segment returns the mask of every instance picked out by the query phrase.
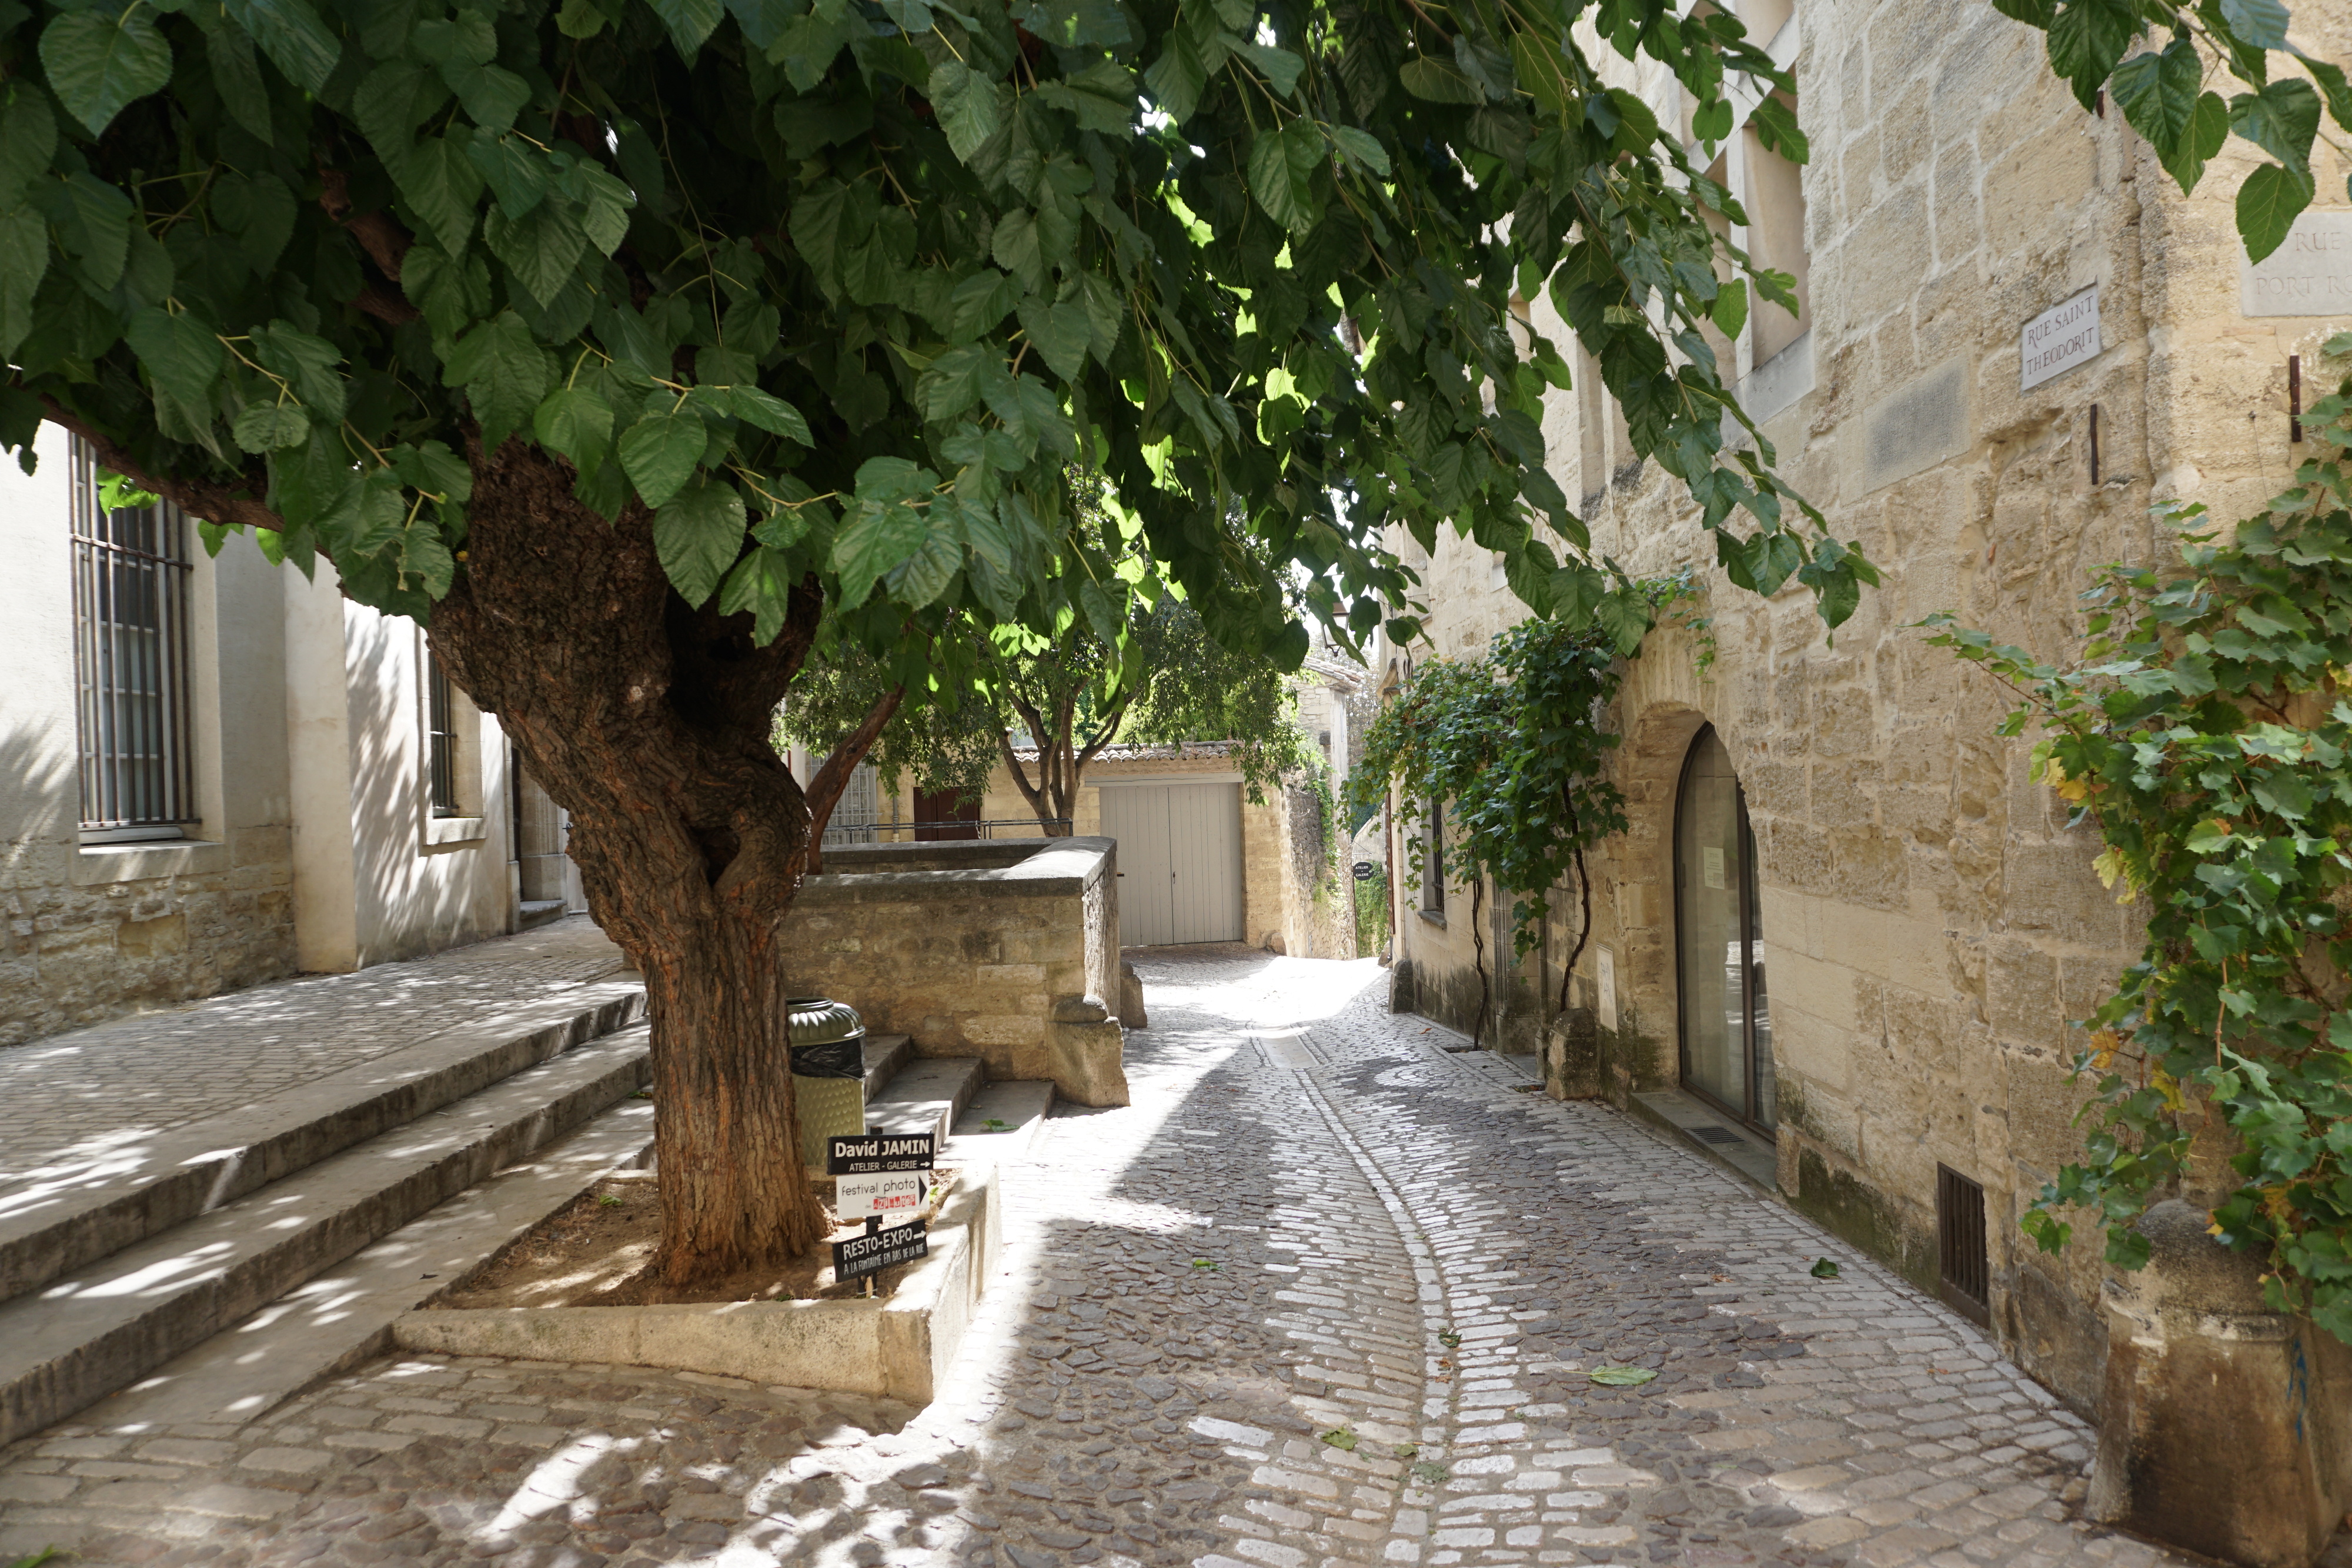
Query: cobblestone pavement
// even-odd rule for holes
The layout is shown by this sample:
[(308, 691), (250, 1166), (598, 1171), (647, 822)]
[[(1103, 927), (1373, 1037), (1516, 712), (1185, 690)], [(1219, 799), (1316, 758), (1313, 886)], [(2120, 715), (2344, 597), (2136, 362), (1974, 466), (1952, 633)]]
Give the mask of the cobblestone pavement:
[[(94, 1563), (497, 1563), (528, 1568), (679, 1563), (1296, 1568), (1465, 1563), (1968, 1565), (2094, 1563), (2138, 1568), (2179, 1560), (2074, 1519), (2089, 1436), (1967, 1324), (1807, 1224), (1609, 1110), (1521, 1093), (1493, 1057), (1447, 1055), (1444, 1031), (1381, 1009), (1385, 977), (1372, 967), (1213, 950), (1141, 955), (1154, 1028), (1129, 1040), (1131, 1108), (1060, 1113), (1008, 1179), (1009, 1254), (942, 1397), (924, 1409), (647, 1370), (436, 1358), (384, 1360), (247, 1425), (110, 1432), (63, 1427), (0, 1452), (0, 1558), (57, 1540)], [(1646, 1386), (1603, 1388), (1585, 1375), (1603, 1362), (1656, 1369)], [(1824, 1254), (1843, 1265), (1834, 1281), (1807, 1273)]]
[(500, 1013), (614, 972), (625, 963), (616, 947), (583, 915), (530, 932), (344, 975), (306, 977), (144, 1013), (0, 1050), (0, 1103), (8, 1105), (6, 1133), (0, 1140), (0, 1194), (16, 1183), (69, 1176), (159, 1133), (252, 1104), (255, 1101), (420, 1042), (450, 1028), (488, 1022)]

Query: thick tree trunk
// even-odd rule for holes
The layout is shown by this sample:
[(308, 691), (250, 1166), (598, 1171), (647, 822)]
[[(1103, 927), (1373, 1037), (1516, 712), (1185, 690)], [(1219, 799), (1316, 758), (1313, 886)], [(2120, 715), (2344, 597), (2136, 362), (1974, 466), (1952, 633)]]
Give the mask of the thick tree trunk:
[(782, 636), (764, 649), (752, 644), (748, 619), (690, 610), (671, 591), (652, 547), (649, 515), (635, 505), (610, 523), (574, 501), (567, 467), (513, 440), (494, 455), (473, 453), (476, 478), (463, 571), (432, 619), (429, 640), (455, 682), (499, 721), (532, 775), (572, 816), (571, 853), (580, 867), (592, 914), (645, 973), (652, 1020), (654, 1095), (664, 1231), (656, 1266), (664, 1282), (679, 1285), (794, 1257), (822, 1240), (822, 1218), (801, 1166), (788, 1063), (781, 929), (803, 873), (810, 819), (803, 791), (770, 743), (771, 716), (811, 643), (823, 604), (814, 581), (796, 595)]

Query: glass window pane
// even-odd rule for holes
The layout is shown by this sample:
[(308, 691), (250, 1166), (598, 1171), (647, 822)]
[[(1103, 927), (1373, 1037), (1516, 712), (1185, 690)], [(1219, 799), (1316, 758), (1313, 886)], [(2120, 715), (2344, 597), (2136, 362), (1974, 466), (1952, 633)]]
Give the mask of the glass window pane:
[(1676, 823), (1677, 935), (1680, 977), (1684, 1082), (1745, 1114), (1747, 1102), (1744, 988), (1741, 983), (1745, 956), (1740, 905), (1745, 870), (1738, 784), (1727, 753), (1711, 727), (1695, 740), (1683, 779)]

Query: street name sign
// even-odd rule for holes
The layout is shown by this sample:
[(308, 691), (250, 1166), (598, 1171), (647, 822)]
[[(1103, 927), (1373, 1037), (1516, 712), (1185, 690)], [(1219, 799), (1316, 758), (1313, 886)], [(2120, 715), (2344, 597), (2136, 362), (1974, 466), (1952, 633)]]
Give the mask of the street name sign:
[(2097, 287), (2096, 283), (2027, 322), (2021, 334), (2021, 390), (2028, 390), (2087, 362), (2102, 351)]

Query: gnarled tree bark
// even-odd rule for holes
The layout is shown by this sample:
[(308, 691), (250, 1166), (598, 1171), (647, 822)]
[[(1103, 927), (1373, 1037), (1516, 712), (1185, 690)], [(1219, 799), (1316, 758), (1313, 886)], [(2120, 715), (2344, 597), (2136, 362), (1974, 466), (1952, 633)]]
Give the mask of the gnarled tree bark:
[(454, 681), (499, 722), (536, 779), (572, 816), (570, 852), (580, 868), (593, 915), (645, 973), (653, 1026), (654, 1092), (664, 1230), (656, 1267), (665, 1282), (681, 1284), (796, 1256), (822, 1239), (822, 1218), (801, 1166), (788, 1064), (781, 928), (803, 873), (810, 815), (802, 789), (771, 743), (772, 716), (816, 633), (823, 602), (814, 580), (794, 594), (782, 634), (765, 648), (753, 643), (750, 618), (689, 609), (673, 591), (655, 553), (649, 512), (635, 504), (610, 522), (575, 501), (568, 465), (513, 439), (496, 454), (470, 453), (475, 476), (464, 569), (434, 613), (428, 639)]

